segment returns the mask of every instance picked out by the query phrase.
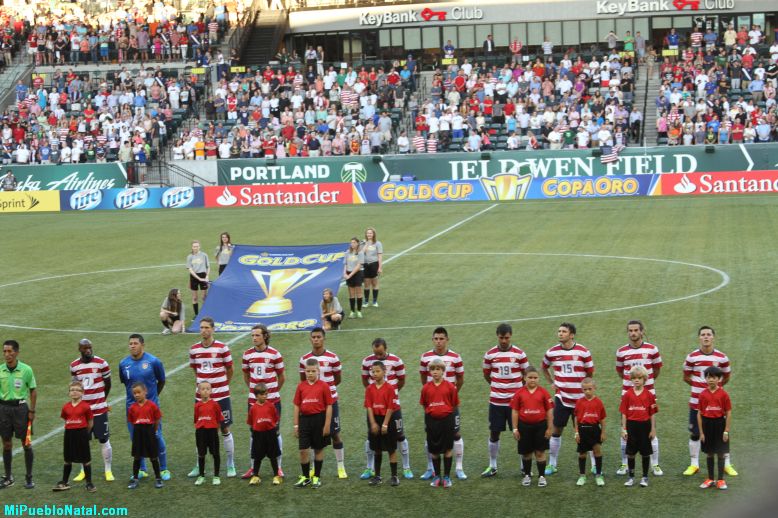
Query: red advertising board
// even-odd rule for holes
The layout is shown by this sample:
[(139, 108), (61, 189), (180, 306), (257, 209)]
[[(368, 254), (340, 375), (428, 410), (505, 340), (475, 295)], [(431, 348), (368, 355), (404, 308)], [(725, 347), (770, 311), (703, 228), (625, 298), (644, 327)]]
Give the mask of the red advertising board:
[(778, 171), (733, 171), (729, 172), (694, 173), (680, 174), (661, 174), (661, 195), (689, 195), (767, 193), (778, 193)]
[(205, 207), (288, 206), (317, 205), (351, 204), (353, 199), (353, 187), (351, 183), (318, 183), (314, 184), (285, 184), (263, 185), (227, 186), (204, 187)]

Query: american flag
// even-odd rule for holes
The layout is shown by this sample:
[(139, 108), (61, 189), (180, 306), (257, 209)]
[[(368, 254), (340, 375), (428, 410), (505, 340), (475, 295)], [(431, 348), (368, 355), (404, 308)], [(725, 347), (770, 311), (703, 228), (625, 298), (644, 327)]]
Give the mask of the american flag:
[(615, 146), (602, 146), (601, 163), (605, 164), (614, 162), (618, 161), (619, 153), (626, 147), (622, 145), (617, 145)]

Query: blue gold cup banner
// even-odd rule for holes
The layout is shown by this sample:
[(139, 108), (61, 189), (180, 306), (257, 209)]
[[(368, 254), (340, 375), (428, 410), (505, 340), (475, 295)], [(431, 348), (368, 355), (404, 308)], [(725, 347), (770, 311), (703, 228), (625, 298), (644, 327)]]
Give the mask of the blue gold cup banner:
[[(214, 318), (216, 332), (245, 332), (260, 323), (275, 331), (292, 331), (309, 329), (321, 325), (321, 303), (323, 289), (328, 288), (337, 294), (343, 271), (343, 261), (348, 243), (299, 246), (262, 246), (236, 245), (230, 260), (222, 275), (210, 284), (206, 301), (187, 332), (199, 332), (200, 318), (207, 316)], [(218, 267), (214, 261), (211, 266), (211, 278), (216, 277)]]

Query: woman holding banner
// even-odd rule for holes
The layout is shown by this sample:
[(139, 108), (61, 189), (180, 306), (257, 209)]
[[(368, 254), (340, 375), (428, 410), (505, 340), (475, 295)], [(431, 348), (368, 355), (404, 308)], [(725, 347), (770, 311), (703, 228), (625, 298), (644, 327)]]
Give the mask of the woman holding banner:
[(362, 301), (363, 267), (365, 257), (358, 238), (353, 237), (350, 242), (349, 248), (344, 259), (344, 278), (348, 286), (350, 309), (349, 318), (363, 318), (361, 310), (363, 305)]
[(341, 305), (331, 289), (325, 288), (322, 295), (321, 308), (322, 315), (321, 320), (322, 326), (326, 331), (331, 330), (337, 330), (341, 324), (344, 314), (344, 312)]
[(198, 290), (202, 291), (202, 300), (205, 301), (209, 285), (210, 263), (207, 254), (201, 251), (201, 246), (199, 241), (195, 240), (192, 244), (191, 252), (187, 257), (186, 265), (189, 273), (189, 282), (192, 298), (194, 312), (195, 318), (199, 312), (198, 294)]
[(365, 240), (362, 248), (365, 260), (364, 271), (364, 307), (369, 304), (371, 288), (373, 295), (373, 307), (378, 307), (378, 300), (379, 281), (378, 277), (382, 272), (382, 260), (383, 250), (382, 243), (377, 240), (376, 232), (374, 228), (368, 227), (365, 232)]
[(216, 247), (215, 258), (218, 265), (219, 275), (221, 275), (229, 262), (234, 248), (234, 246), (231, 242), (231, 236), (227, 231), (220, 234), (220, 244)]

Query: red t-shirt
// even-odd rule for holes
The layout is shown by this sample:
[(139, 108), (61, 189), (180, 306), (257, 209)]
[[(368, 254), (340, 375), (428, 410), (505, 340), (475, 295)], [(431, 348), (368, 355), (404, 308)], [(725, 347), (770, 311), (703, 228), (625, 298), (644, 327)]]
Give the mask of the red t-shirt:
[(195, 429), (213, 429), (218, 428), (220, 423), (224, 421), (224, 417), (222, 413), (221, 408), (215, 400), (210, 399), (206, 402), (199, 401), (195, 403), (194, 414)]
[(137, 402), (133, 403), (129, 409), (127, 415), (128, 423), (135, 425), (154, 424), (161, 419), (162, 415), (158, 406), (153, 402), (147, 399), (143, 405), (142, 405)]
[(698, 395), (698, 409), (702, 416), (706, 418), (718, 418), (725, 417), (726, 413), (732, 409), (731, 402), (729, 395), (724, 389), (720, 388), (713, 392), (707, 388)]
[(260, 432), (273, 430), (277, 427), (279, 420), (278, 412), (274, 404), (267, 401), (263, 404), (255, 403), (250, 407), (247, 419), (247, 423), (251, 426), (252, 430)]
[(390, 408), (393, 412), (400, 409), (397, 398), (397, 392), (395, 386), (385, 381), (379, 389), (375, 383), (370, 384), (366, 389), (365, 395), (364, 408), (372, 408), (374, 416), (385, 416)]
[(575, 414), (576, 420), (579, 424), (590, 425), (599, 424), (602, 420), (606, 418), (606, 413), (603, 402), (596, 396), (589, 400), (585, 397), (578, 399), (575, 408)]
[(511, 400), (510, 405), (512, 409), (518, 411), (518, 421), (529, 424), (535, 424), (540, 423), (546, 420), (548, 410), (553, 408), (554, 404), (551, 396), (545, 388), (538, 385), (532, 393), (525, 385), (517, 391)]
[(626, 391), (622, 397), (619, 412), (626, 416), (627, 420), (634, 421), (648, 421), (652, 415), (658, 412), (655, 396), (649, 391), (644, 388), (640, 394), (636, 394), (634, 388)]
[(437, 386), (433, 380), (425, 384), (422, 389), (420, 400), (420, 404), (424, 406), (425, 413), (436, 419), (441, 419), (452, 413), (460, 404), (457, 391), (455, 385), (448, 381), (444, 380)]
[(65, 429), (78, 429), (87, 428), (89, 425), (89, 420), (93, 419), (93, 414), (90, 405), (81, 399), (77, 405), (73, 405), (72, 402), (68, 402), (63, 405), (61, 412), (61, 417), (65, 422)]
[(320, 379), (311, 384), (306, 380), (300, 383), (296, 390), (294, 398), (294, 405), (298, 407), (302, 415), (315, 415), (326, 411), (327, 406), (331, 406), (334, 402), (329, 385)]

